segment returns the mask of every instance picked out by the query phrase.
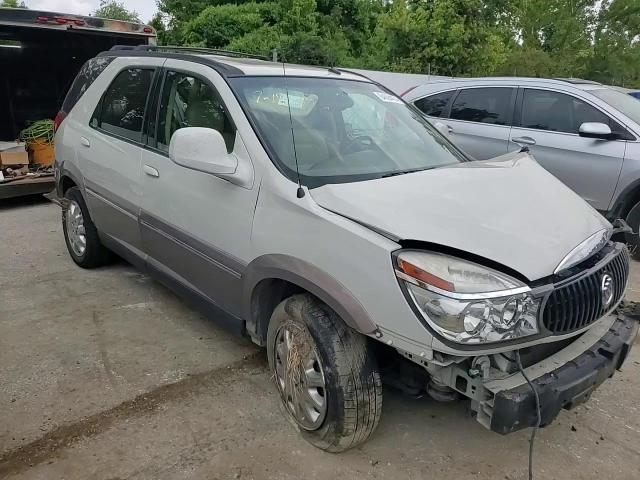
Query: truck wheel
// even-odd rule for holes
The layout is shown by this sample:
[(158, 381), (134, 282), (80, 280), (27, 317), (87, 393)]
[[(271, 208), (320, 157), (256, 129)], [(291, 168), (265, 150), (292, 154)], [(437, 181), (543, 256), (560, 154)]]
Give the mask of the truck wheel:
[(93, 268), (104, 264), (107, 260), (109, 256), (108, 251), (100, 242), (96, 228), (91, 219), (84, 200), (80, 191), (77, 187), (71, 187), (66, 192), (64, 196), (69, 202), (69, 207), (64, 209), (62, 213), (62, 222), (65, 241), (70, 255), (76, 264), (83, 268)]
[(287, 417), (298, 429), (306, 440), (316, 447), (331, 452), (342, 452), (367, 440), (376, 428), (381, 414), (382, 400), (382, 384), (376, 361), (366, 337), (350, 329), (332, 310), (309, 294), (298, 294), (282, 301), (273, 312), (268, 329), (267, 342), (269, 364), (281, 399), (281, 405)]
[(633, 256), (636, 260), (640, 260), (640, 232), (639, 234), (640, 226), (640, 201), (631, 209), (626, 219), (627, 224), (632, 228), (633, 232), (626, 235), (626, 240)]

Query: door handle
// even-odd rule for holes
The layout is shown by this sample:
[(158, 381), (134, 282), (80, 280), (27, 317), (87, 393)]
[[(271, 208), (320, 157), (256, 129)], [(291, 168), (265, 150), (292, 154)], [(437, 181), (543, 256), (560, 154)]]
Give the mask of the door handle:
[(446, 128), (448, 132), (449, 133), (453, 133), (454, 129), (449, 125), (447, 123)]
[(526, 136), (521, 136), (523, 137), (514, 137), (510, 140), (514, 143), (521, 145), (534, 145), (536, 144), (536, 140), (530, 137)]
[(143, 169), (144, 173), (150, 176), (155, 178), (159, 177), (159, 171), (156, 169), (150, 166), (145, 164), (144, 166), (143, 164)]
[(80, 137), (80, 144), (85, 147), (89, 148), (90, 146), (90, 141), (85, 137)]

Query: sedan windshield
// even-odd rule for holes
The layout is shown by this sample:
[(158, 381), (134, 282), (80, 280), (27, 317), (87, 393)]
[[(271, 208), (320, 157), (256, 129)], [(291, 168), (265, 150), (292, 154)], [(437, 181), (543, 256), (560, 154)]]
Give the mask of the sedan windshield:
[(638, 124), (640, 124), (640, 101), (629, 95), (609, 88), (591, 90), (590, 92), (604, 101), (619, 111)]
[(278, 166), (292, 180), (297, 180), (296, 161), (302, 183), (310, 188), (325, 184), (359, 181), (420, 171), (466, 161), (465, 157), (437, 132), (414, 110), (394, 95), (371, 83), (349, 80), (288, 77), (257, 77), (239, 77), (230, 79), (244, 109), (248, 112), (263, 143)]

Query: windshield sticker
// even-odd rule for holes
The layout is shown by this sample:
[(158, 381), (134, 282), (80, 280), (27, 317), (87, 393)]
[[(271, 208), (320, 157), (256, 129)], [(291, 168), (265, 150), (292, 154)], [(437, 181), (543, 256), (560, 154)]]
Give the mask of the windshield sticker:
[(401, 100), (394, 96), (383, 92), (373, 92), (378, 98), (384, 102), (391, 103), (396, 103), (400, 104), (404, 103)]
[(301, 92), (285, 92), (278, 95), (279, 96), (277, 104), (281, 106), (287, 106), (287, 98), (288, 100), (288, 106), (293, 109), (302, 109), (304, 105), (305, 97)]
[(316, 105), (318, 101), (318, 96), (314, 94), (301, 91), (290, 90), (275, 88), (267, 88), (262, 90), (251, 92), (250, 102), (255, 103), (257, 110), (286, 113), (290, 111), (293, 116), (307, 116)]

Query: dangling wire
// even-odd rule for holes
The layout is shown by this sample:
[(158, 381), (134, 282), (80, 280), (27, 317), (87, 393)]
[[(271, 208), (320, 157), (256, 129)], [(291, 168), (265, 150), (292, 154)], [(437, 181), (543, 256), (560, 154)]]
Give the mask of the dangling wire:
[(528, 479), (533, 480), (533, 456), (534, 442), (537, 431), (540, 427), (541, 423), (541, 408), (539, 395), (535, 387), (526, 374), (521, 361), (520, 355), (520, 351), (516, 349), (515, 356), (519, 370), (533, 392), (535, 399), (537, 418), (537, 423), (532, 429), (532, 430), (529, 442)]

